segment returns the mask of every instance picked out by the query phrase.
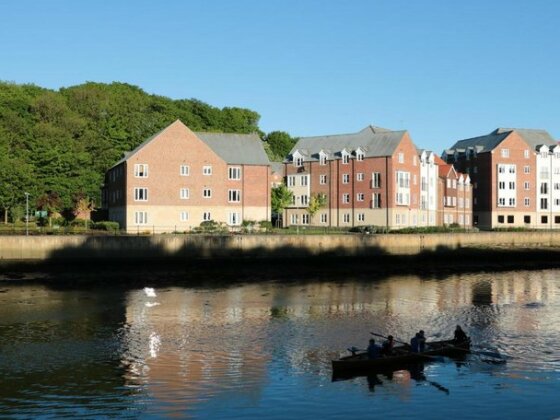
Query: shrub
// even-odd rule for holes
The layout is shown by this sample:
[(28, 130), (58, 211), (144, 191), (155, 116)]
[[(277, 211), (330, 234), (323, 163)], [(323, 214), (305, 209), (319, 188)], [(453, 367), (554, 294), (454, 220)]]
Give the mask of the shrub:
[(270, 232), (273, 230), (273, 226), (272, 222), (267, 220), (262, 220), (264, 221), (260, 221), (259, 224), (260, 229), (265, 231), (266, 232)]
[(118, 222), (108, 221), (98, 221), (100, 222), (91, 223), (91, 228), (93, 229), (105, 231), (118, 231), (120, 227)]
[(223, 223), (214, 221), (213, 219), (209, 221), (205, 221), (200, 224), (200, 226), (193, 229), (193, 233), (227, 233), (229, 228)]

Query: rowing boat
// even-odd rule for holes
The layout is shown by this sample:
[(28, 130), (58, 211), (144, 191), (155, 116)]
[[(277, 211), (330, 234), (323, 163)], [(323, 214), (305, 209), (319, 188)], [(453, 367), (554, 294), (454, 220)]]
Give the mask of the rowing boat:
[(464, 355), (470, 351), (470, 342), (457, 343), (452, 340), (446, 340), (426, 343), (426, 351), (418, 353), (411, 352), (409, 346), (396, 346), (393, 350), (393, 354), (373, 359), (369, 359), (367, 352), (358, 353), (340, 358), (332, 361), (333, 373), (350, 372), (371, 371), (388, 369), (414, 363), (429, 361), (433, 361), (436, 356), (441, 356), (456, 357)]

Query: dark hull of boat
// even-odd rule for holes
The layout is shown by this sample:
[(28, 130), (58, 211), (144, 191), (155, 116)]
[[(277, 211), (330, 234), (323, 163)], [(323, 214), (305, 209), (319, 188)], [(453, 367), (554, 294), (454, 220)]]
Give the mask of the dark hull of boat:
[(342, 373), (350, 373), (389, 370), (412, 364), (424, 362), (434, 361), (435, 356), (460, 357), (469, 352), (470, 348), (469, 343), (454, 344), (451, 340), (448, 341), (432, 342), (427, 344), (428, 350), (421, 353), (412, 353), (404, 346), (394, 348), (394, 355), (382, 357), (375, 359), (369, 359), (366, 353), (362, 353), (354, 355), (346, 356), (332, 362), (333, 373), (336, 375)]

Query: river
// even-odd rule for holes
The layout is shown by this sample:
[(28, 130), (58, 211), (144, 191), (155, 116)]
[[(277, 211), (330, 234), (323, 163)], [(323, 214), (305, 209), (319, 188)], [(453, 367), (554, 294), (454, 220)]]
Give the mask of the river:
[[(560, 417), (560, 270), (449, 274), (444, 276), (398, 276), (366, 280), (351, 278), (249, 282), (233, 277), (231, 286), (206, 284), (198, 278), (195, 287), (188, 287), (188, 278), (178, 286), (163, 286), (155, 274), (141, 285), (127, 287), (105, 281), (101, 287), (85, 287), (16, 281), (0, 283), (0, 417), (101, 417), (150, 418), (169, 417), (262, 419), (369, 418), (385, 415), (395, 418), (519, 418), (548, 419)], [(450, 337), (459, 323), (471, 337), (477, 351), (462, 362), (446, 359), (424, 364), (421, 373), (401, 370), (385, 375), (372, 375), (333, 382), (330, 362), (352, 346), (365, 347), (372, 332), (408, 341), (415, 332), (422, 328), (430, 340)]]

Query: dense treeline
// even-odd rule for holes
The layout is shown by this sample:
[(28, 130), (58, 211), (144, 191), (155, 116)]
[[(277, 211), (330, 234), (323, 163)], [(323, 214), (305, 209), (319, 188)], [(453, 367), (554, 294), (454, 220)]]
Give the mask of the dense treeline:
[(123, 152), (130, 151), (146, 139), (174, 121), (178, 118), (194, 131), (247, 133), (259, 132), (271, 160), (280, 160), (288, 153), (295, 141), (286, 133), (276, 131), (267, 135), (258, 128), (259, 114), (252, 110), (234, 107), (217, 108), (195, 99), (172, 100), (166, 97), (148, 94), (138, 87), (123, 83), (87, 83), (54, 91), (36, 86), (0, 82), (0, 210), (4, 215), (4, 220), (17, 220), (23, 216), (26, 191), (30, 194), (30, 205), (51, 212), (87, 207), (87, 201), (100, 202), (100, 189), (105, 171), (123, 156)]

